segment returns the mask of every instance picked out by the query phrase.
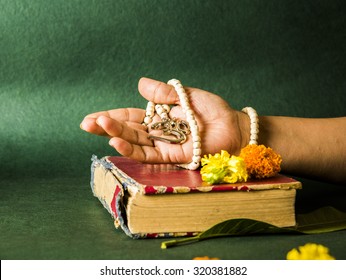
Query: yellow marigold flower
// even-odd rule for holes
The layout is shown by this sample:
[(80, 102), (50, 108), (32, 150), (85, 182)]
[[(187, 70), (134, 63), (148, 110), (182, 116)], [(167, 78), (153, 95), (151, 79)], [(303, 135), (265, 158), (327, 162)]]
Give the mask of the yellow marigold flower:
[(274, 176), (281, 170), (281, 166), (282, 159), (280, 155), (274, 152), (271, 148), (260, 145), (252, 144), (248, 145), (241, 150), (240, 156), (244, 159), (249, 177), (254, 178), (260, 179)]
[(288, 252), (286, 256), (287, 260), (334, 260), (335, 258), (329, 254), (329, 249), (326, 247), (322, 245), (313, 243), (308, 243), (303, 246), (299, 246), (298, 249), (295, 248)]
[(211, 184), (224, 183), (233, 183), (237, 182), (246, 181), (248, 177), (244, 160), (240, 157), (232, 156), (226, 151), (222, 149), (221, 153), (217, 153), (214, 155), (205, 155), (201, 160), (202, 168), (200, 172), (202, 176), (202, 180)]

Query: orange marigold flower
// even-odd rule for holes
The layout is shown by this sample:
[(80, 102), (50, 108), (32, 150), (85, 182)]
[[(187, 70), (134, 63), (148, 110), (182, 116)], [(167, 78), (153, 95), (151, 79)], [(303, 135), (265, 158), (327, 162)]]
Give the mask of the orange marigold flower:
[(274, 152), (271, 148), (260, 145), (252, 144), (248, 145), (241, 150), (240, 156), (244, 159), (248, 173), (251, 178), (255, 178), (259, 179), (271, 177), (276, 175), (281, 169), (280, 164), (281, 166), (282, 159), (280, 155)]
[(194, 257), (193, 260), (219, 260), (219, 258), (206, 256), (201, 256), (203, 257)]

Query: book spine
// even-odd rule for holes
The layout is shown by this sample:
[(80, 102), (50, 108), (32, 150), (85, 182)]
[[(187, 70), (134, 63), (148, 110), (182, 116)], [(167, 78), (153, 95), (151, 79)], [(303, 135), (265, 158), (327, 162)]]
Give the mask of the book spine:
[[(106, 157), (99, 159), (94, 155), (92, 156), (91, 173), (91, 180), (90, 184), (94, 196), (97, 197), (102, 204), (112, 216), (114, 220), (114, 224), (116, 228), (121, 228), (125, 233), (125, 234), (134, 239), (145, 238), (162, 238), (186, 236), (194, 236), (198, 234), (197, 232), (191, 232), (159, 233), (141, 233), (135, 234), (130, 231), (127, 225), (127, 219), (124, 201), (124, 194), (130, 186), (136, 189), (139, 189), (138, 183), (121, 172), (112, 162), (108, 161)], [(95, 179), (96, 173), (102, 176), (101, 181), (105, 181), (106, 174), (110, 175), (109, 178), (111, 178), (113, 182), (111, 185), (111, 189), (109, 189), (109, 185), (107, 185), (107, 190), (100, 190), (103, 186), (99, 186), (97, 182), (101, 178)]]
[(114, 220), (114, 224), (116, 228), (120, 228), (130, 237), (136, 239), (142, 237), (131, 233), (127, 225), (126, 218), (126, 213), (123, 200), (124, 196), (124, 190), (122, 184), (112, 175), (114, 182), (110, 194), (112, 195), (100, 195), (98, 188), (99, 188), (95, 179), (95, 174), (97, 169), (102, 168), (104, 173), (110, 173), (113, 168), (113, 164), (107, 161), (103, 158), (98, 160), (97, 156), (93, 155), (91, 161), (92, 159), (91, 170), (91, 179), (90, 183), (92, 192), (95, 197), (97, 197), (102, 204), (112, 216)]

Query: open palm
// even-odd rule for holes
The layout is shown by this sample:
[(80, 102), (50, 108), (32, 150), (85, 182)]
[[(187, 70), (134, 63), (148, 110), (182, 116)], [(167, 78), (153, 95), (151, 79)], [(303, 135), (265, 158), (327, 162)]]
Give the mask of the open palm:
[[(148, 138), (149, 133), (157, 133), (157, 131), (151, 132), (150, 125), (148, 130), (142, 123), (145, 116), (145, 110), (134, 108), (122, 108), (112, 110), (99, 112), (87, 115), (81, 123), (81, 128), (90, 133), (98, 135), (106, 136), (110, 138), (109, 144), (115, 148), (121, 155), (132, 158), (139, 161), (151, 163), (186, 163), (191, 161), (193, 148), (191, 136), (188, 137), (186, 142), (182, 144), (172, 144), (156, 140), (154, 141)], [(214, 94), (199, 89), (191, 88), (184, 88), (189, 98), (191, 107), (195, 114), (199, 129), (202, 147), (202, 154), (213, 154), (223, 149), (228, 151), (233, 154), (237, 154), (245, 141), (242, 137), (240, 121), (244, 114), (230, 108), (226, 101)], [(179, 99), (173, 87), (164, 83), (154, 80), (146, 78), (142, 78), (139, 82), (138, 88), (142, 96), (148, 100), (158, 104), (165, 104), (174, 105), (171, 110), (170, 117), (176, 117), (185, 120), (185, 116), (179, 103)], [(153, 121), (159, 121), (158, 115)]]

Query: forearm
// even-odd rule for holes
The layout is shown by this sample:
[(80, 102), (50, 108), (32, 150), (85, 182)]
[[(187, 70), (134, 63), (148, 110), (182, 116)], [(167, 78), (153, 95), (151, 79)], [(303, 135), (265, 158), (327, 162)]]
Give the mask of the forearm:
[(272, 148), (282, 156), (282, 172), (303, 176), (313, 177), (334, 182), (346, 182), (346, 118), (314, 119), (304, 118), (282, 117), (267, 116), (259, 118), (260, 127), (259, 140), (259, 144), (263, 144)]

